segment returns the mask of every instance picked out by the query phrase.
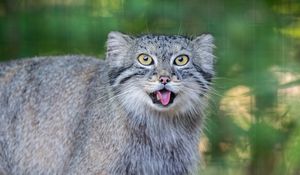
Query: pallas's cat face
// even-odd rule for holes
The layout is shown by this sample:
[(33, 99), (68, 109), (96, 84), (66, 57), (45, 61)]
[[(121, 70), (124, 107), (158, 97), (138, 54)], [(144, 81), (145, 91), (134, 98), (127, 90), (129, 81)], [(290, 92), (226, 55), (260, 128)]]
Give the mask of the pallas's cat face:
[(172, 114), (196, 112), (201, 109), (202, 105), (208, 94), (211, 84), (211, 80), (214, 73), (213, 69), (214, 57), (212, 52), (214, 47), (212, 35), (202, 35), (198, 37), (192, 38), (176, 35), (172, 36), (158, 35), (144, 35), (137, 37), (133, 37), (116, 32), (110, 32), (107, 44), (107, 60), (110, 66), (109, 76), (110, 80), (110, 84), (117, 98), (125, 108), (131, 112), (138, 112), (142, 110), (146, 111), (149, 110), (160, 112), (166, 112)]

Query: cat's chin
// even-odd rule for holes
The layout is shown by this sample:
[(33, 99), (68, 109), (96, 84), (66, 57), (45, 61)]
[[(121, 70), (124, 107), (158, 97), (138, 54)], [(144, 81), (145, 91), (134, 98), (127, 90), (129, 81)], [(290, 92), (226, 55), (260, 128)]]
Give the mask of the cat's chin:
[(163, 112), (173, 111), (174, 109), (175, 104), (174, 103), (166, 105), (167, 106), (160, 104), (156, 103), (152, 103), (151, 105), (153, 109), (153, 110)]

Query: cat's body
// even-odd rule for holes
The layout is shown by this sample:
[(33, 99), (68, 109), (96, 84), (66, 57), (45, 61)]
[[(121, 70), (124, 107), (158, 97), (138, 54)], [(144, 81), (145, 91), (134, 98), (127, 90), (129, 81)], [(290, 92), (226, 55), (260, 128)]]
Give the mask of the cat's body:
[[(137, 38), (130, 37), (113, 31), (109, 36), (107, 57), (105, 61), (83, 56), (74, 56), (39, 58), (30, 59), (0, 64), (0, 174), (150, 174), (172, 174), (176, 175), (193, 173), (199, 158), (197, 149), (203, 112), (206, 102), (206, 96), (213, 73), (212, 39), (208, 34), (192, 40), (180, 36), (172, 37), (147, 35)], [(186, 65), (172, 65), (177, 53), (181, 54), (182, 49), (190, 57)], [(151, 65), (144, 61), (150, 60), (144, 56), (142, 62), (138, 62), (136, 57), (146, 52), (151, 59)], [(180, 84), (185, 81), (192, 81), (187, 84)], [(182, 64), (177, 59), (175, 64)], [(181, 39), (184, 43), (178, 43)]]

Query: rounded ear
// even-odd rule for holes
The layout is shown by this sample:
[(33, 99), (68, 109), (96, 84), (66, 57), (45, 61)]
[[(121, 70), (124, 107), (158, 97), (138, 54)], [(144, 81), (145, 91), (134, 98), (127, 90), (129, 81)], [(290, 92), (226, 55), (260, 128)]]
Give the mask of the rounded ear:
[(196, 62), (200, 63), (200, 65), (203, 69), (204, 70), (208, 72), (212, 72), (213, 71), (214, 61), (215, 55), (214, 57), (213, 52), (215, 47), (214, 43), (214, 39), (212, 35), (208, 34), (203, 34), (192, 40), (192, 42), (194, 47), (193, 47), (198, 56), (199, 59)]
[(193, 40), (194, 45), (196, 49), (201, 49), (203, 51), (210, 52), (208, 53), (213, 53), (213, 48), (214, 50), (215, 46), (213, 42), (214, 42), (214, 39), (212, 35), (210, 34), (203, 34), (199, 36), (198, 36), (194, 39)]
[(122, 57), (126, 56), (126, 54), (129, 50), (133, 42), (133, 37), (129, 36), (119, 32), (113, 31), (108, 34), (107, 44), (106, 42), (107, 47), (106, 58), (108, 60), (109, 60), (110, 65), (117, 65), (122, 64), (118, 62), (122, 61)]

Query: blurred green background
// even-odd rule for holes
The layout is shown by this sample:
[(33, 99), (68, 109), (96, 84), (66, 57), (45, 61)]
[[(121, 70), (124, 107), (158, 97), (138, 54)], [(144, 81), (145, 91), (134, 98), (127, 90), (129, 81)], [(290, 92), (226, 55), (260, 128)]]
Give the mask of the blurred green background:
[(238, 0), (224, 1), (211, 0), (207, 1), (188, 0), (60, 0), (0, 0), (0, 61), (20, 58), (47, 55), (80, 54), (96, 56), (102, 58), (105, 52), (105, 43), (108, 32), (114, 30), (132, 34), (148, 33), (197, 35), (203, 33), (211, 33), (215, 36), (217, 63), (217, 76), (215, 80), (215, 90), (210, 101), (210, 113), (207, 117), (206, 124), (199, 148), (203, 159), (200, 167), (199, 174), (206, 175), (220, 174), (225, 175), (293, 175), (300, 174), (300, 48), (300, 0), (258, 0), (242, 1)]

